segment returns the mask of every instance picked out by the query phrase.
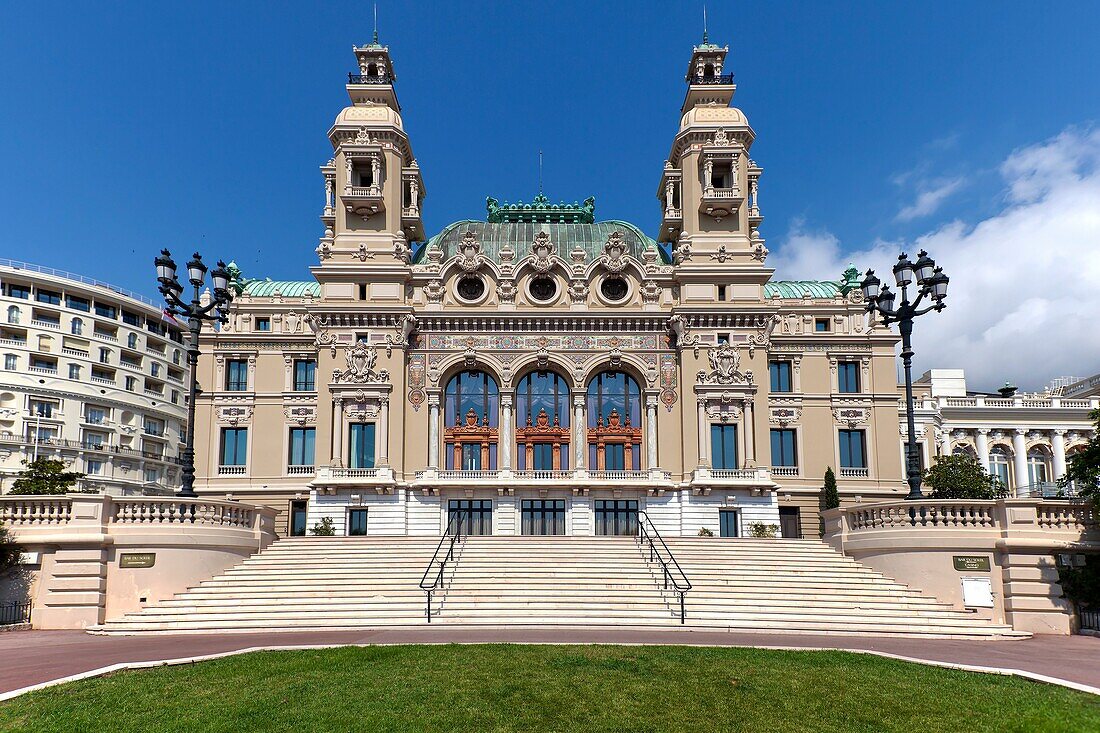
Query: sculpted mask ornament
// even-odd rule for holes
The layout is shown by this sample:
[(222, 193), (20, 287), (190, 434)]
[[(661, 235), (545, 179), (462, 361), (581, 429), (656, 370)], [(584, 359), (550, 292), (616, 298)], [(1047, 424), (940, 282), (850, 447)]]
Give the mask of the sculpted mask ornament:
[(738, 352), (729, 343), (724, 343), (709, 350), (708, 357), (711, 368), (710, 372), (701, 371), (698, 375), (700, 382), (715, 384), (726, 384), (743, 383), (749, 381), (747, 375), (739, 372), (739, 364), (740, 358)]
[(473, 231), (467, 231), (463, 236), (459, 246), (458, 259), (458, 264), (461, 269), (468, 273), (474, 273), (480, 269), (484, 261), (484, 257), (481, 253), (481, 245)]
[(375, 370), (377, 355), (376, 349), (359, 340), (354, 346), (346, 348), (345, 353), (347, 367), (344, 371), (336, 370), (333, 376), (335, 383), (353, 383), (386, 382), (390, 378), (387, 370)]
[(611, 233), (607, 241), (604, 246), (604, 251), (601, 257), (601, 264), (605, 267), (608, 272), (617, 274), (622, 272), (626, 265), (626, 245), (623, 239), (621, 232), (617, 231)]
[(398, 234), (397, 240), (395, 238), (393, 255), (395, 259), (407, 265), (411, 263), (411, 250), (403, 232)]
[(336, 341), (336, 336), (327, 329), (329, 325), (327, 316), (317, 316), (308, 312), (303, 316), (303, 320), (311, 330), (315, 336), (314, 347), (318, 350), (325, 346), (330, 346), (332, 358), (335, 358), (337, 352)]
[(411, 314), (404, 314), (398, 321), (398, 334), (395, 338), (392, 334), (387, 334), (386, 338), (387, 346), (387, 356), (390, 356), (394, 347), (404, 349), (412, 346), (412, 337), (418, 325), (418, 319)]
[(552, 258), (554, 254), (554, 246), (548, 233), (544, 231), (537, 234), (532, 245), (532, 265), (537, 272), (544, 273), (548, 272), (552, 266)]
[(682, 315), (676, 314), (668, 318), (667, 327), (672, 345), (681, 350), (688, 347), (692, 347), (697, 357), (699, 349), (699, 341), (698, 336), (692, 335), (688, 330), (686, 321)]

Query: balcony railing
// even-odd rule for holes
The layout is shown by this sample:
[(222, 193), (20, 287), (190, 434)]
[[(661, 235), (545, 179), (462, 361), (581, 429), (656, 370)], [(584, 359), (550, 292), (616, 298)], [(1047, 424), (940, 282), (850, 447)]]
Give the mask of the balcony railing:
[(50, 374), (57, 375), (57, 367), (29, 366), (28, 371), (32, 373)]
[(734, 75), (730, 72), (729, 74), (713, 75), (697, 75), (691, 78), (690, 83), (693, 85), (724, 85), (732, 84)]
[(346, 186), (344, 190), (344, 197), (378, 198), (382, 197), (381, 188), (378, 186)]
[(724, 200), (731, 200), (741, 198), (740, 190), (736, 188), (721, 188), (708, 186), (703, 189), (703, 199)]
[(92, 382), (101, 384), (110, 385), (115, 385), (117, 381), (113, 378), (109, 378), (103, 377), (93, 376), (89, 378)]
[(33, 318), (31, 320), (31, 325), (54, 330), (60, 330), (60, 321), (52, 321)]
[(97, 331), (93, 331), (93, 336), (98, 339), (110, 342), (117, 343), (118, 341), (117, 337), (115, 336)]
[(770, 468), (772, 476), (797, 477), (799, 474), (799, 468), (796, 466), (774, 466)]
[(363, 84), (368, 85), (373, 84), (377, 85), (390, 84), (394, 81), (391, 74), (371, 75), (356, 74), (353, 72), (348, 74), (348, 84)]
[(287, 475), (311, 475), (315, 473), (315, 467), (312, 465), (290, 465), (287, 469)]
[(36, 445), (41, 449), (49, 448), (88, 451), (105, 456), (110, 454), (131, 457), (157, 460), (173, 464), (179, 464), (178, 458), (132, 448), (105, 444), (95, 444), (58, 438), (42, 438), (36, 441), (22, 436), (0, 434), (0, 443), (17, 444), (25, 446), (32, 446)]
[(847, 478), (864, 478), (869, 477), (869, 469), (865, 467), (861, 468), (855, 467), (840, 467), (840, 476)]
[(572, 478), (573, 472), (566, 470), (523, 470), (512, 473), (517, 480), (544, 480), (567, 479)]
[(245, 475), (247, 466), (242, 465), (220, 465), (218, 468), (218, 475)]

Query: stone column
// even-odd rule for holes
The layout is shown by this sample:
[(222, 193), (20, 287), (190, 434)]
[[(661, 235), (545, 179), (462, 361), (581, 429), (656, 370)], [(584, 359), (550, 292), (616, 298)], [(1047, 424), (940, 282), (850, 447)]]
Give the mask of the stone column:
[(512, 468), (512, 448), (515, 441), (513, 437), (514, 422), (513, 417), (513, 397), (509, 394), (500, 394), (501, 415), (499, 432), (500, 440), (499, 452), (500, 458), (500, 469), (509, 472)]
[(1026, 430), (1018, 428), (1014, 431), (1012, 443), (1014, 455), (1014, 482), (1017, 497), (1025, 497), (1028, 483), (1027, 453), (1025, 439)]
[(331, 465), (343, 466), (343, 424), (344, 404), (342, 398), (336, 398), (333, 403), (333, 417), (331, 461)]
[(646, 397), (646, 414), (647, 426), (646, 467), (649, 471), (658, 468), (657, 447), (657, 412), (658, 400), (656, 395), (650, 395)]
[(1066, 431), (1063, 429), (1054, 429), (1052, 433), (1053, 476), (1052, 478), (1056, 481), (1066, 474), (1066, 467), (1065, 439)]
[(976, 439), (976, 444), (978, 459), (984, 470), (989, 471), (989, 447), (988, 438), (989, 430), (985, 428), (981, 428), (977, 430)]
[(430, 394), (428, 397), (429, 415), (428, 456), (428, 468), (432, 470), (439, 470), (439, 415), (440, 399), (438, 394)]
[(379, 445), (378, 449), (379, 459), (378, 463), (382, 466), (389, 466), (389, 397), (385, 396), (380, 399), (380, 406), (378, 428), (378, 437)]
[(940, 438), (939, 454), (943, 456), (947, 456), (951, 455), (951, 430), (944, 428), (941, 433)]
[(587, 426), (586, 405), (586, 396), (583, 392), (573, 396), (573, 409), (574, 413), (573, 422), (574, 458), (574, 470), (585, 470)]
[(752, 468), (756, 467), (755, 432), (754, 405), (752, 398), (744, 400), (744, 408), (745, 460), (745, 467)]
[(708, 441), (709, 437), (707, 428), (706, 407), (706, 401), (702, 398), (697, 399), (698, 413), (698, 467), (703, 468), (709, 466), (708, 455)]

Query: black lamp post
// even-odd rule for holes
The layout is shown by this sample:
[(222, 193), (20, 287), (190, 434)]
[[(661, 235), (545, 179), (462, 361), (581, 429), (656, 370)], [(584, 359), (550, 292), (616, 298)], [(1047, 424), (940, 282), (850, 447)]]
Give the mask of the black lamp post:
[[(896, 295), (869, 270), (860, 286), (867, 302), (866, 311), (881, 313), (885, 326), (897, 321), (902, 338), (902, 357), (904, 366), (908, 431), (907, 462), (907, 479), (910, 489), (907, 499), (914, 500), (923, 498), (921, 491), (921, 475), (915, 436), (915, 423), (911, 368), (913, 353), (911, 339), (914, 318), (934, 310), (943, 310), (949, 279), (928, 255), (925, 251), (921, 250), (915, 263), (910, 261), (905, 253), (901, 254), (893, 268), (897, 288), (901, 295), (901, 302), (895, 307)], [(932, 303), (921, 309), (921, 303), (928, 297)], [(915, 296), (910, 300), (910, 287), (915, 289)]]
[(168, 306), (166, 313), (187, 318), (190, 340), (187, 348), (189, 371), (188, 413), (184, 448), (181, 454), (182, 468), (182, 485), (178, 496), (189, 498), (197, 497), (194, 488), (195, 469), (194, 460), (194, 439), (195, 405), (197, 393), (197, 364), (199, 353), (199, 335), (204, 322), (228, 322), (224, 311), (234, 296), (229, 288), (230, 276), (223, 261), (219, 261), (212, 273), (213, 299), (204, 307), (200, 301), (200, 292), (208, 269), (197, 252), (186, 266), (188, 279), (193, 289), (190, 303), (181, 298), (185, 287), (177, 279), (176, 266), (168, 250), (164, 249), (155, 260), (159, 289)]

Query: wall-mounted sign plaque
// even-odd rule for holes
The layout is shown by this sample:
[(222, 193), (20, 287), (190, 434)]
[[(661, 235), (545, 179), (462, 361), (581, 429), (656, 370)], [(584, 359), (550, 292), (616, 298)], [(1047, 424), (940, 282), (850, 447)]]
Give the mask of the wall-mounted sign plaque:
[(150, 568), (154, 566), (156, 557), (155, 553), (121, 553), (119, 560), (119, 568)]
[(953, 558), (954, 569), (962, 572), (989, 572), (991, 569), (990, 557), (982, 555), (955, 555)]

